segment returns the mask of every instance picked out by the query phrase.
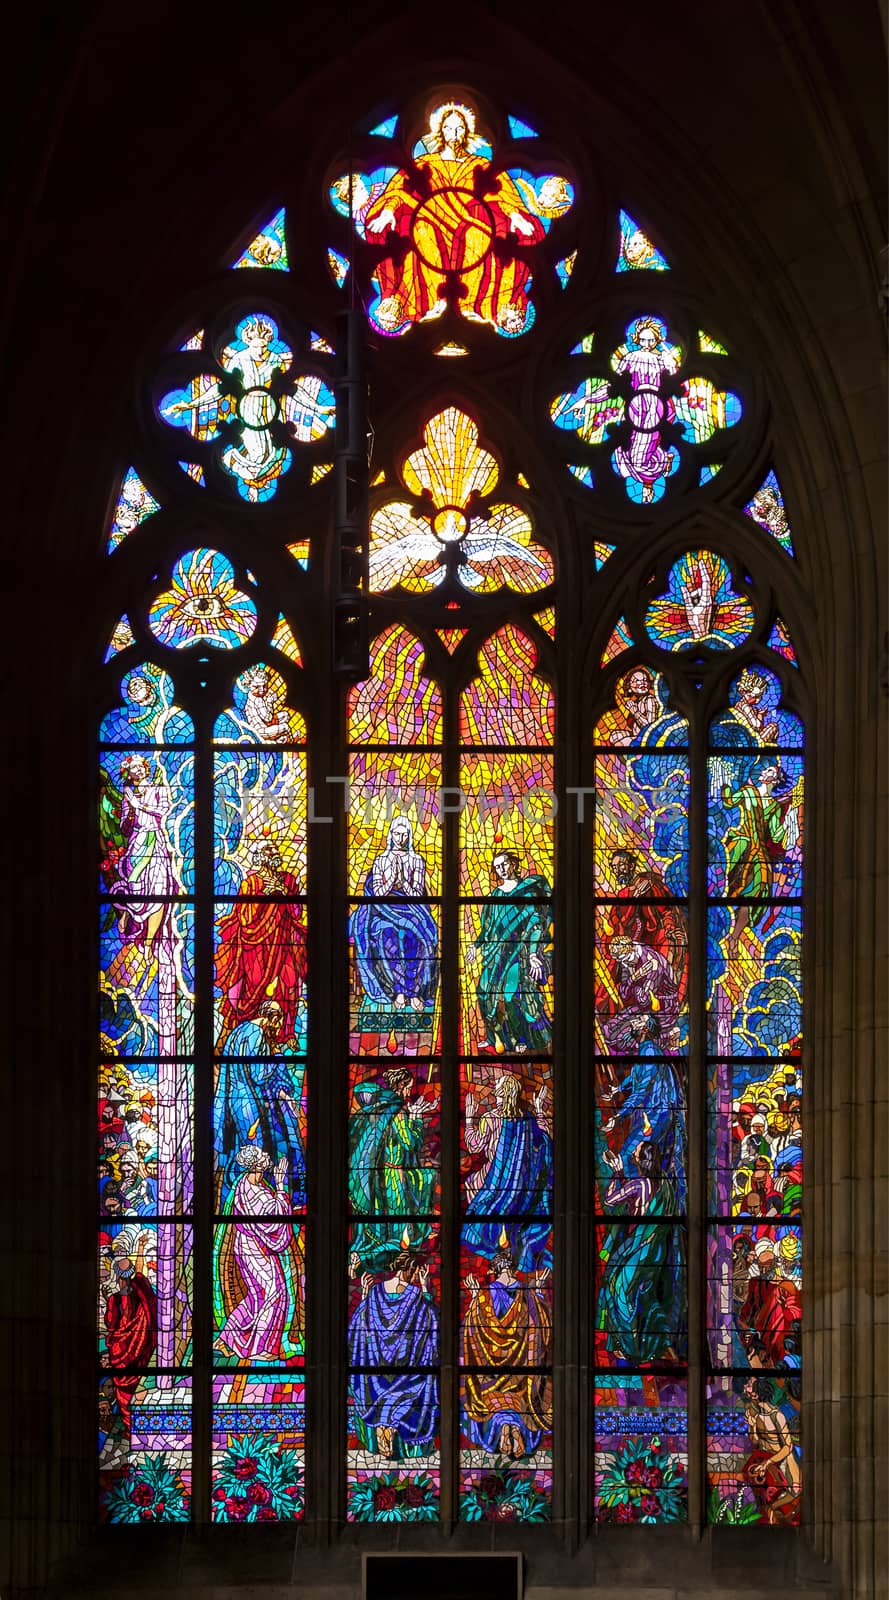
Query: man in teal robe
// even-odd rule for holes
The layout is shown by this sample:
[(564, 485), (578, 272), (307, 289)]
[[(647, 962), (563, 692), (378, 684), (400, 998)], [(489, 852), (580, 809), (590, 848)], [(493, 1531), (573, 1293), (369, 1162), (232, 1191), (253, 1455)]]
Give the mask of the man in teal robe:
[(518, 855), (506, 849), (493, 856), (492, 866), (496, 885), (482, 910), (480, 932), (469, 954), (482, 962), (475, 994), (486, 1031), (479, 1051), (491, 1053), (523, 1053), (549, 1050), (553, 1028), (546, 1007), (546, 982), (549, 974), (551, 938), (550, 884), (540, 875), (522, 876)]
[(388, 1265), (399, 1250), (420, 1245), (429, 1235), (429, 1222), (421, 1220), (434, 1210), (435, 1166), (425, 1150), (428, 1114), (433, 1108), (422, 1097), (412, 1098), (415, 1078), (407, 1068), (394, 1068), (384, 1073), (381, 1081), (371, 1077), (355, 1085), (354, 1106), (349, 1125), (350, 1164), (349, 1171), (350, 1207), (356, 1218), (387, 1218), (381, 1222), (362, 1221), (355, 1224), (351, 1246), (352, 1270), (374, 1271)]
[(660, 1153), (653, 1141), (641, 1145), (636, 1154), (638, 1176), (626, 1178), (619, 1157), (607, 1150), (603, 1157), (615, 1175), (605, 1191), (605, 1209), (621, 1218), (640, 1219), (632, 1222), (617, 1220), (604, 1230), (599, 1246), (596, 1325), (604, 1334), (605, 1347), (614, 1361), (635, 1364), (683, 1359), (685, 1336), (683, 1327), (684, 1271), (677, 1225), (661, 1219), (675, 1216), (677, 1207), (674, 1188), (662, 1171)]

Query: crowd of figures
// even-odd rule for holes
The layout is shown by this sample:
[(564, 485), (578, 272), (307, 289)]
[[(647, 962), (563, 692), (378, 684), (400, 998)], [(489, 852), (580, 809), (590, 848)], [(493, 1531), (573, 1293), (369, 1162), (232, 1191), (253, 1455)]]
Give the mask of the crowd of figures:
[[(686, 1356), (683, 1220), (687, 1199), (685, 1126), (688, 970), (686, 769), (681, 726), (653, 675), (638, 667), (621, 682), (607, 731), (615, 785), (635, 794), (634, 824), (598, 840), (595, 983), (596, 1358), (600, 1368), (683, 1366)], [(536, 1470), (548, 1456), (552, 1402), (551, 1188), (552, 884), (516, 849), (501, 847), (489, 854), (490, 891), (465, 907), (464, 1003), (471, 1018), (461, 1090), (461, 1462), (468, 1475), (490, 1462)], [(439, 1433), (439, 1069), (424, 1065), (439, 1003), (439, 934), (425, 858), (407, 814), (388, 821), (350, 918), (354, 1026), (365, 1062), (354, 1066), (350, 1126), (350, 1426), (355, 1464), (436, 1463)], [(301, 1364), (304, 1354), (304, 1299), (306, 931), (301, 882), (275, 840), (234, 831), (223, 859), (228, 875), (218, 900), (214, 965), (217, 1063), (214, 1084), (214, 1356), (225, 1366)], [(124, 1462), (140, 1369), (190, 1360), (184, 1242), (162, 1218), (188, 1219), (191, 1207), (190, 1075), (186, 1069), (117, 1061), (103, 1066), (97, 1117), (101, 1232), (100, 1393), (105, 1466)], [(723, 1035), (755, 1054), (754, 1008), (760, 1018), (780, 1013), (785, 1051), (795, 1051), (785, 958), (773, 978), (763, 953), (781, 920), (780, 898), (799, 892), (802, 778), (759, 748), (781, 732), (766, 674), (746, 671), (717, 729), (710, 775), (710, 891), (724, 914), (710, 999)], [(802, 1162), (799, 1071), (768, 1072), (719, 1088), (717, 1210), (738, 1218), (730, 1243), (731, 1302), (711, 1310), (714, 1361), (791, 1375), (799, 1367), (801, 1318), (799, 1226)], [(113, 957), (104, 982), (118, 1012), (125, 997), (157, 1056), (181, 1057), (188, 970), (178, 902), (189, 894), (184, 769), (166, 755), (124, 752), (102, 772), (102, 868)], [(241, 720), (262, 746), (281, 745), (289, 725), (262, 672), (245, 688)], [(290, 756), (268, 752), (278, 782)], [(725, 1288), (725, 1267), (714, 1257), (711, 1276)]]
[[(438, 1222), (438, 1147), (439, 1087), (431, 1067), (354, 1067), (350, 1127), (350, 1198), (353, 1217), (349, 1268), (354, 1288), (349, 1326), (353, 1466), (366, 1472), (400, 1463), (437, 1470), (439, 1427)], [(460, 1358), (463, 1366), (462, 1431), (467, 1460), (536, 1464), (541, 1444), (548, 1448), (551, 1420), (551, 1200), (552, 1146), (548, 1071), (478, 1063), (463, 1085), (461, 1308)]]

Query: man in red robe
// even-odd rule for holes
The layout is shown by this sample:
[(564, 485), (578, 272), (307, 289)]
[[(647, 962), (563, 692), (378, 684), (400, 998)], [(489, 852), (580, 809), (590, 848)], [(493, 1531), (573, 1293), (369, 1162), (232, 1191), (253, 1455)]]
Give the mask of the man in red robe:
[(766, 1234), (757, 1239), (745, 1300), (738, 1313), (738, 1327), (743, 1340), (750, 1333), (757, 1335), (763, 1346), (766, 1366), (782, 1366), (785, 1358), (784, 1339), (801, 1317), (800, 1289), (779, 1270), (774, 1240)]
[(299, 999), (306, 972), (306, 940), (302, 906), (291, 897), (299, 895), (300, 885), (294, 874), (282, 869), (280, 852), (275, 844), (268, 842), (259, 846), (253, 856), (253, 868), (241, 885), (238, 901), (219, 922), (219, 941), (215, 961), (215, 981), (222, 994), (221, 1006), (223, 1039), (237, 1025), (256, 1016), (263, 1001), (273, 996), (283, 1012), (283, 1037), (288, 1040), (293, 1035)]
[(108, 1285), (102, 1289), (106, 1302), (105, 1307), (106, 1353), (100, 1364), (109, 1369), (122, 1421), (127, 1434), (130, 1430), (132, 1400), (140, 1380), (139, 1370), (146, 1368), (155, 1350), (157, 1339), (157, 1305), (155, 1293), (144, 1270), (145, 1234), (140, 1237), (135, 1262), (127, 1255), (115, 1255)]
[[(612, 918), (615, 932), (633, 940), (657, 949), (668, 960), (676, 981), (680, 1004), (684, 998), (687, 982), (688, 929), (686, 916), (682, 908), (670, 902), (670, 893), (664, 880), (657, 872), (646, 866), (631, 851), (619, 850), (612, 853), (611, 862), (620, 900), (633, 902), (626, 907), (612, 907)], [(665, 902), (660, 904), (647, 903), (658, 900)]]

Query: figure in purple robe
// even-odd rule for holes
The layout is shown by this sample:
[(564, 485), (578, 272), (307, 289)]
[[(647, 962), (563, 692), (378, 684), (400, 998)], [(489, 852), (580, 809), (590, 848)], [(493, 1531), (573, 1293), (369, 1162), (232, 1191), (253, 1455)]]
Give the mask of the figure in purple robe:
[(354, 943), (357, 970), (364, 996), (361, 1010), (421, 1014), (430, 1012), (438, 984), (438, 936), (435, 922), (424, 900), (426, 889), (426, 863), (413, 846), (412, 825), (407, 817), (397, 816), (389, 826), (385, 850), (377, 856), (365, 881), (366, 902), (355, 908), (350, 921), (350, 935)]
[(617, 965), (617, 989), (621, 1004), (618, 1010), (603, 1022), (603, 1033), (609, 1051), (617, 1055), (650, 1055), (677, 1054), (679, 1049), (679, 994), (675, 976), (668, 960), (658, 949), (623, 936), (610, 939), (608, 950)]
[(662, 444), (659, 425), (671, 417), (672, 405), (660, 397), (659, 391), (663, 376), (676, 372), (677, 359), (673, 350), (664, 344), (663, 333), (653, 321), (642, 319), (634, 325), (633, 340), (637, 348), (627, 350), (616, 365), (616, 371), (629, 376), (633, 394), (627, 405), (627, 414), (632, 429), (628, 447), (620, 446), (613, 453), (613, 463), (616, 471), (625, 479), (633, 479), (642, 485), (641, 499), (644, 504), (653, 501), (655, 484), (670, 473), (674, 464), (674, 452)]
[(362, 1298), (351, 1318), (348, 1337), (350, 1367), (366, 1369), (352, 1372), (353, 1425), (362, 1448), (390, 1460), (427, 1454), (434, 1446), (439, 1420), (438, 1377), (431, 1371), (399, 1369), (430, 1369), (438, 1361), (438, 1324), (428, 1285), (429, 1267), (408, 1251), (402, 1251), (393, 1260), (390, 1275), (380, 1282), (367, 1272), (361, 1278)]
[(266, 1151), (250, 1143), (238, 1151), (237, 1164), (244, 1170), (223, 1211), (233, 1219), (217, 1229), (214, 1256), (214, 1321), (219, 1329), (215, 1349), (242, 1362), (286, 1361), (302, 1353), (302, 1260), (298, 1235), (292, 1222), (279, 1219), (291, 1209), (286, 1187), (287, 1157), (283, 1156), (274, 1169), (273, 1184), (267, 1182), (272, 1163)]

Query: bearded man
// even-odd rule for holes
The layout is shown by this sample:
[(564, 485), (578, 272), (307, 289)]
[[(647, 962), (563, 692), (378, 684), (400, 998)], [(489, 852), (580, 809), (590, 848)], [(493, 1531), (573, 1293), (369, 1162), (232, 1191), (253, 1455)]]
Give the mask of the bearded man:
[(256, 1017), (264, 1000), (272, 996), (281, 1005), (284, 1038), (292, 1037), (307, 966), (306, 933), (302, 905), (295, 900), (300, 891), (299, 881), (291, 872), (282, 869), (280, 849), (268, 840), (253, 851), (252, 870), (243, 880), (235, 906), (218, 921), (219, 942), (215, 960), (215, 985), (221, 992), (220, 1048), (229, 1033), (240, 1024)]

